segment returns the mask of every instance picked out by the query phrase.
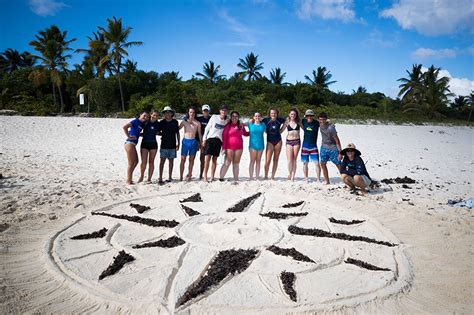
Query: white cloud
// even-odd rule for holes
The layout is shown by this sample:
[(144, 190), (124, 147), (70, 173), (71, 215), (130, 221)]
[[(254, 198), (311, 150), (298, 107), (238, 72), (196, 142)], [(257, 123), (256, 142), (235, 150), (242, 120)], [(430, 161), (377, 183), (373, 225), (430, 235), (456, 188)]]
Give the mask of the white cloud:
[[(449, 83), (449, 87), (450, 91), (458, 96), (462, 95), (464, 96), (469, 95), (473, 90), (474, 92), (474, 81), (470, 80), (466, 78), (458, 78), (452, 77), (452, 76), (449, 72), (449, 71), (443, 69), (439, 71), (439, 78), (442, 77), (447, 77), (450, 79)], [(422, 72), (426, 72), (428, 69), (424, 67), (422, 67)]]
[(383, 17), (396, 19), (399, 25), (404, 29), (414, 29), (420, 33), (426, 35), (440, 35), (451, 34), (461, 30), (468, 29), (474, 33), (474, 2), (470, 0), (400, 0), (395, 3), (389, 8), (384, 10), (379, 14)]
[(299, 0), (297, 3), (297, 15), (300, 19), (305, 20), (309, 20), (314, 17), (318, 17), (326, 20), (331, 19), (346, 21), (353, 21), (356, 15), (353, 6), (353, 0)]
[(226, 22), (228, 28), (233, 32), (239, 37), (239, 41), (229, 42), (225, 44), (233, 46), (239, 46), (246, 47), (255, 46), (256, 42), (251, 30), (238, 21), (235, 17), (231, 16), (224, 8), (218, 12), (219, 17)]
[(55, 16), (58, 11), (67, 6), (65, 3), (59, 1), (53, 0), (29, 0), (29, 6), (32, 11), (36, 14), (44, 17), (49, 16)]
[(457, 51), (453, 49), (439, 49), (437, 50), (429, 48), (419, 48), (413, 52), (411, 56), (412, 58), (416, 60), (434, 58), (453, 58), (457, 56)]

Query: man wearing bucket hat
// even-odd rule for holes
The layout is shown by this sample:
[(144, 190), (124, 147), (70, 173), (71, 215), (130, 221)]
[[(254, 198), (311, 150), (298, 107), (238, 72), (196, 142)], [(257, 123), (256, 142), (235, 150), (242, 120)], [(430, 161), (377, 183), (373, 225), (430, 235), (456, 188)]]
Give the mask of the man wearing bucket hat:
[(159, 131), (161, 135), (160, 158), (159, 180), (159, 184), (163, 184), (163, 172), (165, 161), (168, 160), (169, 168), (169, 177), (167, 182), (172, 182), (172, 175), (174, 160), (177, 155), (177, 150), (179, 150), (180, 137), (179, 132), (179, 125), (177, 120), (173, 118), (175, 111), (169, 106), (167, 106), (163, 109), (162, 114), (165, 117), (159, 123)]
[(371, 183), (371, 179), (366, 169), (365, 164), (361, 157), (361, 152), (355, 148), (357, 147), (353, 143), (349, 143), (344, 150), (339, 153), (344, 156), (341, 165), (341, 177), (343, 181), (352, 191), (356, 191), (356, 187), (360, 188), (363, 195), (367, 195), (366, 189)]
[(308, 174), (308, 165), (310, 161), (315, 164), (317, 177), (316, 178), (319, 183), (320, 179), (320, 174), (319, 155), (317, 145), (317, 140), (319, 128), (319, 122), (314, 119), (315, 114), (313, 110), (309, 109), (305, 111), (305, 117), (302, 121), (302, 124), (304, 132), (304, 136), (301, 153), (301, 159), (303, 163), (303, 170), (305, 178), (307, 182), (309, 181)]

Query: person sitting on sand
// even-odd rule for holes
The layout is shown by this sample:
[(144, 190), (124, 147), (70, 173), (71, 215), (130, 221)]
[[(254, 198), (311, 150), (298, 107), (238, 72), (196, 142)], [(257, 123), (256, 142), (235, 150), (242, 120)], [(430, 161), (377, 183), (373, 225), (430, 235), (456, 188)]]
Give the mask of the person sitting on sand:
[[(188, 169), (188, 173), (186, 177), (186, 181), (190, 181), (192, 177), (192, 171), (194, 163), (195, 156), (197, 152), (199, 146), (201, 142), (201, 124), (195, 119), (196, 111), (194, 107), (190, 107), (188, 110), (188, 120), (183, 120), (179, 126), (179, 130), (184, 127), (184, 136), (182, 140), (181, 158), (180, 169), (180, 181), (183, 181), (183, 176), (185, 164), (187, 156), (189, 156)], [(196, 141), (196, 135), (199, 138)]]
[(324, 179), (326, 185), (330, 184), (327, 166), (327, 161), (332, 161), (340, 171), (340, 161), (342, 157), (339, 153), (341, 150), (341, 145), (334, 125), (328, 121), (328, 117), (326, 113), (322, 112), (318, 116), (322, 141), (320, 153), (320, 165), (323, 172)]
[(233, 167), (233, 174), (235, 183), (239, 180), (239, 166), (243, 150), (243, 140), (242, 136), (248, 136), (249, 134), (246, 130), (244, 126), (240, 121), (240, 114), (236, 111), (232, 111), (230, 115), (230, 121), (226, 125), (223, 131), (223, 141), (222, 148), (225, 153), (225, 161), (221, 168), (220, 173), (220, 181), (223, 181), (226, 173), (231, 163)]
[(294, 181), (296, 172), (297, 164), (297, 159), (298, 155), (301, 145), (300, 135), (301, 125), (298, 111), (296, 108), (292, 108), (289, 113), (285, 123), (285, 127), (287, 128), (286, 150), (288, 169), (289, 174), (288, 177), (289, 180)]
[(127, 138), (125, 142), (124, 146), (127, 156), (128, 163), (126, 183), (130, 185), (133, 184), (132, 178), (134, 170), (138, 164), (138, 154), (136, 148), (140, 134), (143, 129), (143, 125), (150, 115), (147, 111), (143, 111), (138, 118), (134, 119), (128, 123), (123, 126), (123, 130)]
[(309, 179), (308, 175), (309, 169), (309, 163), (310, 161), (315, 164), (316, 168), (316, 179), (318, 183), (320, 180), (320, 174), (319, 155), (317, 145), (317, 141), (319, 126), (319, 122), (314, 119), (315, 114), (313, 110), (309, 109), (305, 113), (305, 117), (302, 121), (302, 124), (304, 132), (304, 137), (301, 152), (301, 160), (303, 163), (303, 171), (305, 179), (308, 183)]
[(162, 137), (160, 149), (160, 159), (159, 180), (159, 184), (163, 184), (163, 172), (165, 161), (168, 160), (169, 168), (169, 178), (167, 182), (172, 182), (172, 175), (174, 160), (177, 156), (177, 150), (179, 150), (180, 137), (179, 132), (179, 128), (178, 121), (175, 119), (173, 117), (175, 113), (170, 106), (166, 106), (162, 112), (162, 115), (165, 117), (159, 123), (159, 131)]
[(266, 126), (265, 132), (267, 133), (267, 145), (266, 149), (265, 170), (265, 179), (268, 179), (268, 175), (271, 161), (273, 161), (271, 179), (274, 180), (275, 178), (276, 172), (278, 165), (279, 158), (282, 146), (282, 141), (281, 134), (285, 127), (284, 125), (285, 119), (278, 117), (279, 113), (278, 109), (274, 108), (270, 108), (268, 113), (268, 117), (264, 118), (262, 121)]
[(342, 161), (340, 171), (342, 180), (352, 191), (356, 191), (356, 187), (360, 188), (363, 195), (367, 195), (366, 189), (371, 183), (371, 179), (366, 169), (365, 164), (361, 157), (361, 152), (355, 148), (357, 147), (353, 143), (349, 143), (345, 149), (339, 153), (344, 156)]
[(217, 159), (220, 154), (221, 149), (222, 145), (222, 135), (224, 128), (228, 121), (227, 114), (228, 107), (226, 105), (222, 105), (219, 111), (219, 115), (212, 115), (205, 130), (203, 137), (203, 145), (205, 157), (205, 162), (204, 171), (203, 178), (204, 176), (204, 181), (208, 182), (208, 172), (211, 160), (212, 156), (211, 181), (214, 180), (215, 173), (217, 165)]
[(157, 152), (158, 146), (156, 138), (159, 128), (158, 115), (158, 111), (152, 111), (149, 120), (145, 122), (142, 135), (142, 140), (140, 148), (141, 158), (140, 178), (139, 178), (138, 182), (142, 182), (144, 178), (144, 174), (148, 163), (148, 174), (147, 183), (151, 183), (151, 179), (154, 172), (154, 163)]
[[(210, 119), (210, 113), (211, 109), (209, 105), (205, 104), (202, 107), (202, 116), (200, 116), (196, 117), (196, 120), (200, 123), (201, 127), (201, 140), (203, 136)], [(199, 144), (198, 149), (200, 152), (200, 174), (199, 179), (201, 180), (203, 176), (203, 173), (205, 164), (205, 160), (204, 147), (201, 146), (202, 142), (200, 140)], [(196, 136), (197, 141), (198, 140), (198, 136)]]
[(254, 171), (255, 169), (256, 179), (260, 179), (260, 170), (261, 160), (265, 146), (264, 145), (264, 140), (265, 124), (262, 123), (262, 117), (260, 113), (256, 112), (253, 117), (253, 120), (250, 121), (247, 126), (249, 130), (249, 150), (250, 154), (249, 175), (251, 181), (253, 179)]

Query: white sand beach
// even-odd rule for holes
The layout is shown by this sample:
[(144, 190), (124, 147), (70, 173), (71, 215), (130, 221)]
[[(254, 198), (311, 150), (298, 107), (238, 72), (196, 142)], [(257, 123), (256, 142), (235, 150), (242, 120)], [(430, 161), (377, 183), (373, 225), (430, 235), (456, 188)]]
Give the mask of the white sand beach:
[[(159, 187), (157, 162), (153, 183), (125, 186), (126, 160), (122, 127), (127, 121), (123, 119), (0, 116), (0, 210), (0, 313), (169, 313), (182, 314), (263, 313), (267, 314), (335, 312), (340, 313), (472, 313), (474, 309), (473, 209), (448, 205), (447, 200), (473, 198), (474, 132), (469, 127), (374, 125), (336, 125), (342, 145), (353, 142), (361, 152), (371, 177), (377, 180), (407, 176), (415, 180), (416, 184), (383, 184), (365, 197), (351, 194), (343, 186), (333, 165), (328, 165), (332, 185), (303, 181), (302, 165), (299, 160), (296, 182), (288, 181), (285, 151), (281, 153), (276, 181), (248, 181), (249, 154), (244, 152), (240, 169), (241, 180), (237, 185), (229, 181), (206, 183), (198, 181), (199, 161), (195, 165), (192, 183), (175, 181)], [(132, 257), (117, 273), (98, 279), (121, 251)], [(237, 212), (226, 211), (244, 199), (253, 195), (254, 199)], [(75, 236), (104, 230), (103, 237), (87, 239), (70, 239)], [(181, 202), (195, 193), (200, 193), (203, 202)], [(140, 214), (129, 204), (135, 203), (151, 207)], [(179, 159), (176, 159), (173, 177), (179, 178)], [(270, 211), (284, 216), (278, 219), (266, 216)], [(285, 283), (283, 273), (292, 280), (289, 287)], [(282, 207), (289, 203), (299, 203), (291, 207)], [(138, 168), (133, 179), (138, 180)]]

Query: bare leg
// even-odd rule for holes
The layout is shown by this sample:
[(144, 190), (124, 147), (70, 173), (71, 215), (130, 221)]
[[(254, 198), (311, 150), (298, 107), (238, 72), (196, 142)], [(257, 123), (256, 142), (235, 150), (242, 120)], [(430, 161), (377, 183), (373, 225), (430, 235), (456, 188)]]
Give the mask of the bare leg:
[(202, 147), (200, 150), (200, 172), (199, 179), (202, 179), (203, 177), (203, 173), (205, 165), (205, 159), (204, 150)]
[(239, 166), (243, 150), (235, 150), (234, 153), (232, 163), (233, 167), (233, 171), (234, 181), (238, 181), (239, 179)]
[(221, 168), (220, 173), (220, 179), (223, 180), (229, 167), (233, 160), (234, 152), (234, 150), (226, 150), (226, 158), (224, 163)]
[(257, 151), (256, 164), (256, 178), (259, 179), (260, 177), (260, 169), (262, 156), (263, 154), (263, 150), (259, 151)]
[(185, 169), (186, 156), (181, 156), (180, 169), (180, 181), (184, 180), (183, 179), (184, 167)]
[(174, 159), (168, 159), (169, 165), (169, 181), (172, 181), (172, 174), (174, 163)]
[(133, 179), (133, 172), (136, 167), (138, 163), (138, 156), (135, 145), (131, 144), (125, 144), (125, 149), (127, 157), (128, 162), (126, 183), (129, 184), (133, 184), (132, 177)]
[(319, 162), (315, 162), (316, 167), (317, 181), (320, 182), (321, 169), (320, 166)]
[(304, 177), (307, 182), (309, 181), (308, 176), (308, 162), (304, 162), (303, 165), (303, 169)]
[(327, 165), (327, 163), (320, 163), (324, 178), (325, 184), (330, 184), (329, 179)]
[(293, 164), (293, 148), (292, 146), (287, 144), (286, 147), (287, 164), (288, 172), (288, 180), (290, 180), (292, 176)]
[(148, 182), (152, 182), (151, 181), (154, 171), (154, 163), (157, 152), (157, 150), (150, 150), (149, 152), (148, 169)]
[(215, 156), (212, 156), (211, 174), (211, 180), (214, 180), (215, 176), (215, 174), (217, 166), (217, 158), (219, 157)]
[(203, 173), (204, 177), (204, 181), (208, 182), (208, 174), (209, 166), (211, 159), (211, 155), (205, 155), (204, 168)]
[(268, 179), (268, 175), (271, 161), (273, 156), (274, 150), (274, 146), (269, 141), (267, 144), (266, 150), (265, 169), (265, 179)]
[(360, 175), (355, 175), (354, 178), (355, 185), (360, 188), (363, 195), (367, 195), (366, 187), (365, 183)]
[(164, 164), (166, 160), (166, 158), (160, 157), (159, 174), (159, 182), (161, 183), (163, 182), (163, 178)]
[(186, 177), (186, 180), (190, 181), (192, 177), (192, 172), (194, 164), (195, 158), (195, 156), (189, 156), (188, 167), (188, 173)]
[(251, 149), (249, 150), (250, 154), (250, 158), (249, 171), (249, 177), (251, 181), (253, 178), (255, 163), (256, 161), (257, 151)]
[(301, 145), (297, 145), (292, 147), (293, 153), (293, 159), (292, 163), (293, 163), (292, 171), (292, 175), (291, 180), (294, 181), (296, 175), (297, 163), (297, 159), (298, 155)]
[(276, 172), (277, 170), (280, 153), (282, 149), (282, 141), (280, 141), (274, 148), (273, 162), (272, 169), (272, 180), (276, 179), (275, 178)]
[(144, 178), (144, 175), (146, 168), (148, 160), (148, 155), (149, 151), (145, 149), (141, 149), (140, 151), (141, 159), (140, 172), (140, 176), (138, 182), (142, 182)]

